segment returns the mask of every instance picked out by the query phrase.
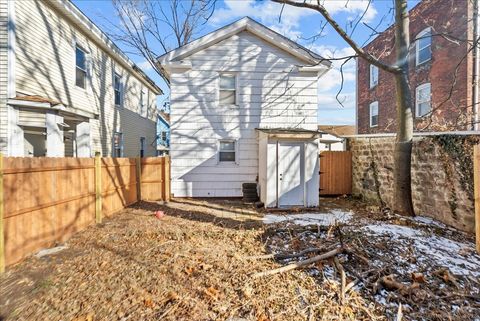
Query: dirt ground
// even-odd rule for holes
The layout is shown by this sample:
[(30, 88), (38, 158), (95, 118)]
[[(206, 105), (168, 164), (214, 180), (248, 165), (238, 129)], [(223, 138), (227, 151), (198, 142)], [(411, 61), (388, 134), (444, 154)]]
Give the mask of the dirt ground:
[[(235, 200), (215, 201), (180, 199), (164, 204), (143, 202), (77, 234), (66, 243), (66, 249), (53, 254), (30, 258), (8, 269), (0, 278), (0, 320), (228, 320), (232, 321), (303, 320), (392, 320), (401, 312), (405, 320), (480, 320), (480, 257), (474, 253), (472, 237), (448, 228), (428, 219), (404, 219), (348, 199), (324, 199), (321, 207), (308, 213), (292, 213), (297, 211), (265, 213)], [(254, 274), (306, 259), (339, 247), (349, 249), (333, 259), (325, 260), (284, 273), (255, 278)], [(282, 256), (298, 253), (306, 249), (315, 249), (294, 258)], [(159, 219), (153, 215), (158, 209), (166, 214)], [(266, 254), (277, 254), (273, 257), (260, 257)], [(342, 269), (346, 278), (342, 284)]]

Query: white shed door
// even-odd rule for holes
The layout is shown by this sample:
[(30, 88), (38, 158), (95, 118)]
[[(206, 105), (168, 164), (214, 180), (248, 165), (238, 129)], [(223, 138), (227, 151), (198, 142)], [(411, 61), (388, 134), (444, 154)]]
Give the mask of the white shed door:
[(303, 157), (303, 143), (283, 143), (279, 142), (278, 163), (278, 179), (279, 193), (278, 198), (279, 206), (304, 206), (304, 192)]

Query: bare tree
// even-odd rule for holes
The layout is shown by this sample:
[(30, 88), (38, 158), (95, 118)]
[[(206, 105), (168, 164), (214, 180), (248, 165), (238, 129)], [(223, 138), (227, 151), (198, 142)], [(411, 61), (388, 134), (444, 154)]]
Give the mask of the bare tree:
[(407, 7), (407, 0), (395, 0), (395, 42), (396, 60), (395, 64), (390, 64), (383, 61), (366, 51), (351, 38), (352, 33), (348, 34), (333, 18), (320, 0), (311, 1), (281, 0), (271, 0), (284, 5), (290, 5), (296, 7), (307, 8), (319, 12), (330, 25), (356, 53), (356, 55), (364, 59), (369, 63), (391, 74), (395, 77), (396, 89), (397, 131), (394, 154), (394, 199), (393, 210), (398, 213), (404, 215), (413, 216), (414, 214), (411, 191), (411, 158), (413, 139), (413, 125), (412, 100), (409, 83), (409, 48), (410, 44), (409, 31), (409, 15)]
[(127, 47), (130, 53), (142, 56), (148, 61), (154, 70), (168, 82), (156, 62), (157, 57), (173, 49), (184, 45), (191, 41), (211, 16), (215, 8), (215, 0), (171, 0), (167, 2), (163, 1), (139, 0), (112, 0), (113, 5), (119, 24), (106, 17), (110, 25), (110, 36)]

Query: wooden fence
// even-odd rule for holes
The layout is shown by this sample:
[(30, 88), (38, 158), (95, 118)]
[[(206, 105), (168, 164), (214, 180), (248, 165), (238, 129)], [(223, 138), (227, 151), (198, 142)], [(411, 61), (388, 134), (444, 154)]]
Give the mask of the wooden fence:
[(100, 223), (104, 216), (109, 216), (140, 200), (170, 200), (170, 161), (168, 157), (134, 158), (67, 158), (3, 158), (0, 154), (0, 272), (4, 271), (5, 266), (15, 263), (42, 248), (48, 247), (55, 243), (64, 241), (74, 233), (81, 230), (95, 222)]
[(320, 195), (336, 195), (351, 194), (352, 190), (352, 155), (350, 151), (324, 151), (320, 153)]
[(475, 210), (475, 222), (476, 244), (476, 250), (480, 255), (480, 145), (476, 145), (474, 148), (474, 188)]

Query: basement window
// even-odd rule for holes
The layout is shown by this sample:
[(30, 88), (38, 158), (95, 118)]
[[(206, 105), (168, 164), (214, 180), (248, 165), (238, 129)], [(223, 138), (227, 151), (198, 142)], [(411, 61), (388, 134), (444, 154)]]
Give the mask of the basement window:
[(417, 35), (416, 40), (416, 66), (420, 65), (430, 60), (431, 60), (431, 30), (430, 28), (426, 28)]
[(236, 160), (236, 142), (233, 140), (222, 140), (220, 141), (219, 142), (219, 159), (218, 157), (219, 162), (235, 162)]
[(220, 105), (236, 105), (236, 76), (233, 74), (220, 74), (219, 89), (219, 101)]
[(430, 83), (426, 83), (421, 85), (416, 88), (416, 97), (415, 102), (416, 102), (415, 106), (416, 112), (416, 117), (422, 117), (430, 113), (431, 109), (431, 85)]
[(377, 127), (378, 125), (378, 101), (371, 103), (369, 108), (370, 116), (370, 127)]
[(370, 88), (371, 88), (375, 87), (378, 83), (378, 67), (374, 66), (375, 65), (370, 65)]

